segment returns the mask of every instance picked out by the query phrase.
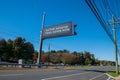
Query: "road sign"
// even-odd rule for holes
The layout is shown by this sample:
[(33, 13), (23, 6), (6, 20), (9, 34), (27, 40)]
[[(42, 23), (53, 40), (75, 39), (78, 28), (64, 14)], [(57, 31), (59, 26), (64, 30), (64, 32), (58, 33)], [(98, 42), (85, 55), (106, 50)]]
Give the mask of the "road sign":
[(43, 30), (42, 39), (51, 38), (59, 37), (66, 36), (75, 35), (75, 30), (73, 29), (77, 26), (71, 22), (67, 22), (65, 23), (59, 24), (51, 26), (50, 26), (43, 28)]

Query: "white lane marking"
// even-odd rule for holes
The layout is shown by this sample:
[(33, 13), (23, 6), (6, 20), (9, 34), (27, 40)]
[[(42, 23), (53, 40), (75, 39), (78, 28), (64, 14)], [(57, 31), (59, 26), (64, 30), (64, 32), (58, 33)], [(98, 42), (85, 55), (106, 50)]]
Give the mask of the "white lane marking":
[(93, 80), (102, 76), (106, 74), (105, 73), (100, 75), (99, 75), (88, 80)]
[(40, 80), (49, 80), (62, 78), (73, 76), (77, 76), (78, 75), (90, 73), (91, 72), (83, 72), (85, 73), (80, 73), (68, 75), (55, 77), (42, 79)]
[(114, 79), (113, 79), (110, 77), (106, 80), (116, 80)]
[(111, 78), (110, 77), (106, 80), (110, 80)]
[(25, 74), (6, 74), (4, 75), (0, 75), (1, 76), (20, 76)]

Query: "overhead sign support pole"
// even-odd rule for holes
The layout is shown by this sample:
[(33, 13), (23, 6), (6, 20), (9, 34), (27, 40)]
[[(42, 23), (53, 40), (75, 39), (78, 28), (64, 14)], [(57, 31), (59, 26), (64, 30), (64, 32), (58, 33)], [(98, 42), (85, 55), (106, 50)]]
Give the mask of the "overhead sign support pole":
[(42, 39), (43, 35), (43, 30), (45, 21), (45, 17), (46, 13), (44, 11), (42, 22), (42, 28), (40, 34), (40, 44), (38, 56), (37, 62), (40, 66), (41, 68), (42, 64), (41, 66), (42, 62), (42, 58), (41, 60), (42, 56), (42, 50), (43, 38)]

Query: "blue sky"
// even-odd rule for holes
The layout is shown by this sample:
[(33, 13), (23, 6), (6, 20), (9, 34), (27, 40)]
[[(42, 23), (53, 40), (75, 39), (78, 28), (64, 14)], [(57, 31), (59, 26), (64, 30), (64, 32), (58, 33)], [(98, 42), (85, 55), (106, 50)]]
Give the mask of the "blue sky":
[(48, 51), (48, 45), (50, 42), (51, 46), (51, 50), (61, 50), (66, 49), (72, 52), (72, 51), (76, 51), (80, 52), (84, 51), (88, 51), (96, 55), (94, 56), (99, 59), (110, 60), (114, 61), (114, 46), (112, 42), (98, 21), (84, 1), (85, 0), (0, 0), (0, 38), (5, 38), (6, 40), (9, 39), (9, 38), (14, 40), (16, 37), (20, 36), (26, 39), (26, 41), (30, 41), (34, 46), (37, 51), (39, 48), (39, 42), (41, 26), (43, 12), (46, 12), (45, 26), (48, 26), (62, 23), (66, 22), (71, 21), (76, 24), (77, 24), (76, 30), (77, 34), (76, 36), (71, 36), (55, 38), (48, 39), (44, 40), (43, 45), (43, 49), (44, 51)]

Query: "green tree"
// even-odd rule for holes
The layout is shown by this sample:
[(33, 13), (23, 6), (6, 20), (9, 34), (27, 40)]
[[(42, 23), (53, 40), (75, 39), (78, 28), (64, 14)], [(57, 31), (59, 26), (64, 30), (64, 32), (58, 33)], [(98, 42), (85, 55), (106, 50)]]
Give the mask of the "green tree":
[(22, 58), (21, 56), (22, 59), (29, 60), (30, 58), (30, 61), (33, 57), (34, 49), (33, 45), (29, 42), (25, 42), (22, 49), (22, 54), (21, 52)]
[(6, 47), (5, 52), (3, 55), (6, 59), (8, 61), (13, 61), (14, 57), (14, 56), (13, 52), (14, 54), (13, 47), (13, 42), (10, 38), (6, 43)]
[(18, 59), (22, 59), (22, 54), (24, 51), (24, 45), (25, 39), (21, 38), (23, 37), (19, 37), (15, 39), (14, 42), (14, 54), (17, 60)]
[(55, 52), (59, 53), (69, 53), (69, 51), (65, 49), (63, 50), (59, 50)]
[(4, 39), (0, 39), (0, 58), (2, 58), (7, 61), (17, 61), (19, 59), (32, 60), (33, 58), (34, 49), (33, 44), (29, 43), (31, 42), (26, 42), (24, 38), (20, 37), (17, 37), (14, 41), (10, 39), (6, 42), (6, 40)]
[(85, 65), (87, 65), (91, 63), (90, 57), (90, 53), (86, 51), (84, 52), (85, 60)]
[(5, 39), (1, 39), (0, 42), (0, 57), (6, 58), (3, 56), (6, 52), (5, 50), (6, 48), (6, 40)]
[(96, 59), (95, 60), (95, 65), (100, 65), (100, 60)]
[(85, 64), (85, 57), (83, 52), (81, 52), (80, 55), (80, 64), (83, 65)]
[[(56, 51), (55, 50), (51, 50), (50, 53), (56, 53)], [(48, 53), (49, 53), (49, 52), (48, 51)]]
[(74, 54), (76, 57), (78, 53), (75, 51), (71, 53)]
[(95, 63), (95, 59), (94, 54), (91, 54), (91, 65), (94, 65)]

